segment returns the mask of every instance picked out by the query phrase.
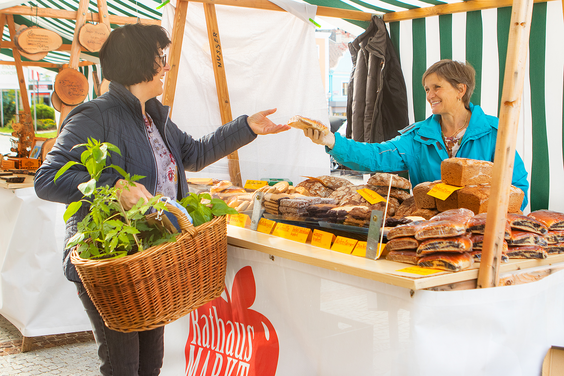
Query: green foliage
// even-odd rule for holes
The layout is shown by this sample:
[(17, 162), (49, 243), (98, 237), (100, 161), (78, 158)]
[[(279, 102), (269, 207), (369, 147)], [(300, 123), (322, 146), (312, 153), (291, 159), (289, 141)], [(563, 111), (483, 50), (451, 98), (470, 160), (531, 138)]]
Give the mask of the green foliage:
[(156, 210), (167, 210), (165, 204), (159, 200), (160, 196), (153, 197), (145, 203), (143, 199), (126, 212), (118, 199), (120, 191), (117, 187), (97, 186), (96, 184), (105, 169), (112, 168), (121, 174), (128, 184), (123, 189), (127, 189), (143, 177), (136, 175), (132, 177), (120, 167), (115, 165), (106, 166), (106, 160), (110, 151), (121, 155), (120, 150), (110, 143), (103, 143), (89, 138), (87, 143), (76, 145), (72, 148), (86, 147), (86, 149), (81, 155), (81, 162), (69, 161), (58, 171), (54, 179), (54, 183), (70, 168), (77, 165), (85, 166), (91, 178), (88, 182), (81, 183), (77, 188), (85, 195), (81, 200), (70, 204), (64, 214), (65, 222), (81, 208), (83, 203), (90, 203), (89, 212), (77, 226), (77, 233), (67, 242), (67, 248), (78, 246), (77, 250), (82, 258), (96, 258), (100, 256), (104, 258), (115, 257), (135, 253), (156, 245), (176, 239), (176, 234), (170, 234), (155, 227), (149, 226), (145, 218), (145, 213), (152, 208)]
[(56, 120), (48, 119), (43, 119), (39, 120), (38, 118), (37, 123), (37, 130), (48, 130), (57, 129), (57, 125), (55, 121)]
[(42, 103), (38, 103), (38, 104), (31, 106), (31, 115), (33, 119), (35, 115), (38, 120), (41, 119), (41, 120), (48, 119), (55, 120), (55, 111), (53, 108)]
[(203, 193), (197, 194), (191, 193), (179, 202), (180, 204), (185, 207), (187, 211), (193, 219), (193, 225), (196, 227), (211, 220), (215, 217), (230, 214), (239, 214), (236, 210), (230, 207), (221, 199), (212, 199), (209, 193)]
[(3, 90), (2, 95), (2, 103), (4, 114), (4, 120), (2, 126), (6, 126), (11, 123), (16, 113), (15, 90)]

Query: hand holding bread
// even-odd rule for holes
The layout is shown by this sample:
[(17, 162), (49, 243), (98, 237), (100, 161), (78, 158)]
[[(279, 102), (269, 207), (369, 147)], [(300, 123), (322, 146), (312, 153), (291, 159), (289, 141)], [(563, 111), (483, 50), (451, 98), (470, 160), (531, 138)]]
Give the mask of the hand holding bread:
[(305, 135), (311, 139), (314, 143), (327, 146), (331, 149), (334, 145), (335, 140), (334, 136), (328, 128), (322, 123), (316, 120), (311, 119), (298, 115), (293, 117), (288, 121), (288, 125), (294, 128), (301, 129), (303, 130)]

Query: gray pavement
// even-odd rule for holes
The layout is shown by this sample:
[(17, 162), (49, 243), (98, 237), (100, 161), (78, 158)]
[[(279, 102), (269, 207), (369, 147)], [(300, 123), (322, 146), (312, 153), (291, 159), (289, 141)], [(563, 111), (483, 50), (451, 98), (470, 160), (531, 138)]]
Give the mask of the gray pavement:
[(96, 346), (91, 332), (85, 332), (37, 337), (31, 338), (31, 350), (24, 353), (20, 351), (23, 337), (20, 333), (10, 322), (0, 315), (0, 376), (16, 375), (20, 376), (43, 375), (82, 376), (90, 376), (99, 375), (97, 353)]

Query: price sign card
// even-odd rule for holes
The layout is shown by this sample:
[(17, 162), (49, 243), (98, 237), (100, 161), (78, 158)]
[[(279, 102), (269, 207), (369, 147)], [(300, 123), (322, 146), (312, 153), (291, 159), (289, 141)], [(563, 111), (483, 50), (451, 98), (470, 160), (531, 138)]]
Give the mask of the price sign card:
[(445, 200), (455, 191), (464, 188), (462, 187), (454, 186), (443, 183), (439, 183), (433, 186), (433, 187), (427, 194), (431, 196), (444, 201)]
[(311, 232), (311, 229), (280, 223), (278, 223), (274, 230), (273, 235), (281, 237), (290, 240), (299, 241), (297, 242), (305, 243), (307, 240)]
[(228, 218), (228, 224), (231, 225), (244, 228), (246, 226), (248, 219), (250, 223), (250, 221), (249, 216), (244, 214), (240, 214), (236, 215), (228, 215), (227, 220)]
[(331, 249), (331, 246), (335, 236), (334, 234), (316, 229), (314, 229), (312, 236), (311, 245), (327, 249)]
[(409, 267), (397, 270), (398, 272), (402, 272), (419, 275), (431, 275), (437, 273), (441, 273), (444, 271), (435, 269), (428, 268), (424, 268), (417, 266), (412, 266), (410, 267)]
[(366, 257), (366, 252), (367, 242), (362, 241), (358, 241), (352, 253), (352, 255), (362, 257)]
[(186, 181), (190, 184), (201, 185), (212, 185), (213, 181), (211, 178), (191, 178)]
[(269, 234), (271, 233), (276, 223), (275, 221), (269, 220), (265, 218), (261, 218), (259, 221), (257, 229), (258, 232)]
[(268, 185), (268, 182), (267, 181), (257, 180), (247, 180), (244, 186), (245, 189), (250, 189), (255, 190), (267, 185)]
[(358, 241), (359, 240), (338, 236), (337, 237), (331, 248), (331, 250), (340, 252), (348, 254), (351, 254), (355, 247)]
[(380, 202), (385, 201), (387, 200), (374, 191), (367, 188), (366, 188), (361, 189), (356, 191), (371, 204), (374, 204)]

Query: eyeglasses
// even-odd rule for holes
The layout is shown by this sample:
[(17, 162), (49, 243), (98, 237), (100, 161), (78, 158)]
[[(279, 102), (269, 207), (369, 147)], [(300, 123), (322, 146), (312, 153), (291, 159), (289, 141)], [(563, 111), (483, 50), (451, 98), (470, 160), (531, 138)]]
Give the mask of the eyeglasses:
[(161, 59), (162, 66), (165, 67), (167, 63), (167, 55), (165, 54), (162, 55), (158, 57)]

